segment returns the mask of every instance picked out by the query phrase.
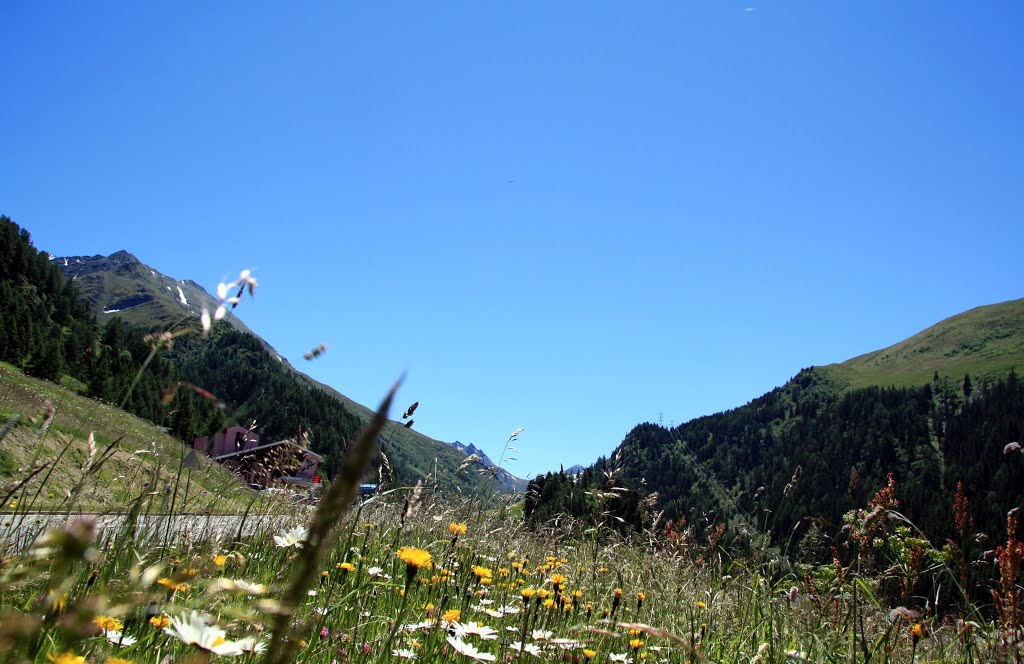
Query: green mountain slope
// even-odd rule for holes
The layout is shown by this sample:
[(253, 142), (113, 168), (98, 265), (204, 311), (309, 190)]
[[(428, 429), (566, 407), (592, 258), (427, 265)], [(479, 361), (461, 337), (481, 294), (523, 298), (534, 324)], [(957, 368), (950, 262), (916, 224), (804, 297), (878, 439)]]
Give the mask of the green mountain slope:
[[(146, 265), (128, 251), (120, 251), (108, 256), (94, 256), (50, 257), (51, 263), (57, 266), (73, 283), (82, 297), (89, 302), (101, 324), (115, 316), (132, 325), (147, 329), (166, 329), (186, 318), (198, 318), (203, 308), (213, 312), (218, 305), (218, 301), (194, 281), (173, 279)], [(229, 309), (224, 319), (231, 327), (245, 333), (255, 334)], [(269, 351), (274, 349), (264, 342)]]
[[(254, 511), (295, 509), (269, 495), (247, 491), (242, 480), (234, 473), (200, 455), (197, 470), (185, 471), (178, 483), (178, 473), (187, 451), (184, 445), (152, 424), (111, 406), (87, 398), (55, 383), (28, 377), (9, 364), (0, 361), (0, 422), (18, 415), (19, 421), (0, 441), (0, 496), (17, 489), (13, 495), (25, 508), (94, 511), (118, 511), (141, 495), (150, 495), (151, 510), (158, 512), (168, 509), (165, 501), (173, 498), (176, 511), (215, 512), (243, 512), (252, 502)], [(93, 433), (96, 446), (95, 462), (89, 467), (88, 434)], [(54, 407), (52, 422), (43, 430), (47, 402)], [(78, 483), (82, 482), (70, 505), (66, 501)], [(109, 455), (103, 463), (98, 462), (111, 444)], [(32, 468), (44, 465), (42, 472), (32, 475)], [(30, 423), (30, 417), (37, 417), (36, 423)]]
[(929, 383), (937, 371), (942, 376), (958, 379), (969, 373), (974, 378), (1005, 375), (1011, 369), (1024, 370), (1024, 298), (1003, 303), (979, 307), (949, 318), (893, 346), (859, 356), (838, 364), (825, 365), (822, 369), (835, 375), (852, 388), (876, 385), (905, 387)]
[[(1013, 371), (1024, 366), (1024, 299), (978, 308), (950, 318), (894, 346), (838, 364), (803, 370), (786, 384), (735, 409), (695, 419), (671, 429), (647, 422), (634, 428), (608, 458), (602, 458), (575, 483), (553, 474), (535, 479), (527, 493), (526, 517), (545, 520), (563, 511), (598, 524), (609, 513), (638, 529), (648, 528), (656, 513), (705, 537), (721, 526), (729, 539), (745, 543), (764, 542), (767, 529), (787, 553), (795, 553), (813, 523), (819, 534), (838, 536), (847, 512), (862, 507), (892, 476), (901, 512), (936, 542), (955, 537), (952, 500), (961, 481), (979, 531), (995, 539), (1005, 537), (1006, 511), (1024, 504), (1024, 457), (1006, 444), (1024, 439), (1024, 384)], [(595, 495), (613, 496), (598, 506), (590, 498)], [(625, 490), (609, 494), (612, 485)]]

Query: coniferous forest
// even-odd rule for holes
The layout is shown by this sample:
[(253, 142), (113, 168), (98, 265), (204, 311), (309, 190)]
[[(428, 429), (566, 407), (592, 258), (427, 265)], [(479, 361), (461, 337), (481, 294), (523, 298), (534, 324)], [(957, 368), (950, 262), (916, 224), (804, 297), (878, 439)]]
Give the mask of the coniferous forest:
[[(116, 317), (100, 325), (88, 303), (82, 300), (72, 281), (66, 279), (59, 268), (51, 262), (48, 254), (33, 247), (30, 234), (5, 216), (0, 216), (0, 360), (13, 364), (33, 376), (54, 381), (60, 380), (91, 397), (117, 405), (142, 418), (171, 427), (175, 434), (184, 439), (223, 427), (222, 414), (214, 405), (180, 390), (168, 404), (163, 401), (165, 391), (176, 379), (176, 371), (166, 359), (157, 354), (142, 373), (138, 372), (152, 351), (145, 331), (129, 327)], [(130, 392), (128, 388), (137, 377), (138, 382)]]
[(965, 536), (954, 509), (963, 507), (971, 524), (970, 546), (988, 548), (1006, 537), (1006, 512), (1024, 503), (1024, 458), (1013, 444), (1024, 432), (1024, 384), (1015, 373), (984, 381), (936, 379), (917, 388), (865, 388), (846, 391), (821, 369), (806, 369), (785, 385), (741, 407), (669, 428), (646, 422), (633, 428), (611, 458), (603, 457), (576, 477), (554, 472), (535, 478), (528, 489), (526, 512), (530, 523), (545, 523), (561, 514), (571, 514), (592, 525), (604, 523), (621, 532), (641, 532), (655, 527), (666, 532), (689, 530), (698, 538), (724, 536), (734, 550), (761, 544), (770, 530), (773, 548), (789, 556), (819, 559), (832, 554), (827, 543), (839, 541), (852, 516), (884, 488), (891, 486), (900, 513), (935, 545), (961, 541)]

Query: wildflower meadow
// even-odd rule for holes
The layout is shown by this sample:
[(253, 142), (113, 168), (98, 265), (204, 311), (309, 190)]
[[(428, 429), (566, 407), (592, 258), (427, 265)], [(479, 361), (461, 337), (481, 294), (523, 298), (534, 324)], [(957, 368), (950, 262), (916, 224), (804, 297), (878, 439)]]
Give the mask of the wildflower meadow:
[[(987, 591), (973, 596), (963, 580), (976, 560), (965, 559), (954, 546), (933, 543), (900, 516), (892, 482), (846, 520), (848, 551), (833, 550), (832, 561), (800, 563), (773, 556), (768, 537), (763, 547), (732, 552), (719, 545), (720, 535), (704, 539), (654, 523), (648, 531), (624, 536), (612, 528), (562, 517), (530, 529), (522, 517), (521, 496), (482, 492), (471, 495), (440, 492), (428, 476), (414, 486), (388, 486), (365, 501), (358, 497), (394, 396), (397, 384), (357, 440), (316, 506), (264, 502), (255, 510), (232, 503), (230, 525), (194, 535), (161, 531), (160, 519), (173, 520), (175, 508), (154, 510), (160, 492), (143, 491), (119, 510), (126, 516), (117, 526), (100, 530), (93, 519), (77, 517), (68, 510), (60, 524), (27, 542), (17, 536), (15, 517), (0, 528), (0, 661), (37, 663), (308, 662), (364, 664), (408, 660), (451, 663), (492, 662), (694, 663), (1021, 661), (1021, 567), (1024, 545), (1016, 539), (1016, 512), (1008, 514), (1008, 540), (993, 551), (998, 574)], [(220, 309), (201, 318), (202, 333), (256, 283), (244, 272), (238, 280), (219, 289)], [(6, 512), (23, 520), (33, 513), (32, 495), (14, 488), (4, 499)], [(178, 332), (155, 338), (154, 353)], [(150, 514), (149, 530), (139, 529), (139, 515)]]

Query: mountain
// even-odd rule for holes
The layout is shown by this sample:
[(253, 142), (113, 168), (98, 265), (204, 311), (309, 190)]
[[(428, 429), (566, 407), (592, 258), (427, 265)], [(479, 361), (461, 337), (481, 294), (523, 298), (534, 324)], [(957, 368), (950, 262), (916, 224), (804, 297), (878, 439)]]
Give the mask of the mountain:
[[(186, 336), (176, 340), (173, 349), (164, 354), (187, 380), (213, 393), (232, 407), (234, 419), (239, 422), (257, 421), (263, 436), (282, 437), (294, 435), (299, 427), (312, 432), (312, 449), (327, 456), (328, 473), (338, 466), (348, 441), (353, 439), (358, 428), (369, 420), (373, 411), (299, 371), (230, 311), (225, 318), (227, 326), (217, 325), (207, 341), (199, 342)], [(203, 307), (213, 312), (219, 302), (194, 281), (173, 279), (149, 267), (125, 250), (106, 256), (77, 256), (49, 258), (75, 285), (82, 297), (88, 301), (101, 322), (116, 316), (142, 329), (166, 329), (185, 318), (197, 319)], [(470, 469), (459, 470), (469, 454), (392, 420), (382, 436), (382, 455), (379, 462), (401, 482), (431, 481), (468, 491), (486, 488), (488, 481)], [(496, 487), (506, 491), (516, 491), (526, 483), (500, 468)]]
[[(73, 282), (81, 296), (90, 303), (101, 324), (115, 315), (130, 324), (144, 329), (167, 329), (187, 318), (198, 319), (203, 308), (213, 313), (219, 302), (201, 286), (192, 280), (175, 280), (144, 264), (129, 252), (122, 250), (107, 256), (78, 256), (60, 257), (49, 255), (49, 259)], [(229, 309), (223, 320), (236, 330), (257, 336), (263, 345), (283, 362), (287, 362), (267, 343), (256, 335)]]
[[(1024, 299), (974, 309), (941, 322), (896, 345), (834, 365), (804, 369), (785, 384), (735, 409), (698, 418), (672, 428), (650, 423), (638, 424), (615, 450), (575, 479), (564, 473), (542, 475), (531, 482), (524, 511), (529, 521), (542, 522), (563, 511), (597, 523), (608, 514), (622, 521), (610, 524), (620, 530), (649, 528), (655, 514), (707, 537), (722, 525), (733, 539), (749, 539), (769, 530), (791, 554), (812, 540), (812, 530), (837, 535), (851, 509), (864, 508), (873, 494), (892, 481), (901, 512), (937, 543), (954, 537), (953, 500), (960, 490), (969, 501), (978, 529), (996, 540), (1005, 529), (1007, 511), (1024, 503), (1024, 462), (1008, 443), (1024, 439), (1024, 383), (1015, 372), (1024, 367)], [(618, 486), (621, 493), (608, 494), (609, 486)]]
[(821, 369), (832, 373), (850, 387), (864, 387), (870, 385), (894, 385), (902, 387), (926, 384), (937, 371), (941, 377), (962, 378), (966, 373), (976, 377), (1001, 376), (1011, 369), (1024, 370), (1024, 298), (997, 304), (979, 307), (949, 318), (893, 346), (856, 357), (839, 364), (826, 365)]
[(465, 445), (459, 441), (455, 441), (449, 444), (469, 458), (475, 455), (481, 468), (494, 474), (497, 482), (504, 487), (506, 491), (517, 493), (524, 491), (528, 483), (526, 479), (521, 479), (493, 462), (484, 451), (472, 444)]

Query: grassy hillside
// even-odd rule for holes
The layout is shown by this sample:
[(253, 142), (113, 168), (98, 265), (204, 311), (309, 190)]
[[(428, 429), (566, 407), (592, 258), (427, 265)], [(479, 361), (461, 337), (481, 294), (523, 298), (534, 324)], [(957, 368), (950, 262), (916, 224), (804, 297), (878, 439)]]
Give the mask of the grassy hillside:
[(958, 379), (969, 373), (973, 377), (1004, 376), (1011, 369), (1024, 370), (1024, 299), (979, 307), (947, 319), (893, 346), (856, 357), (839, 364), (826, 365), (820, 369), (839, 378), (851, 389), (875, 385), (905, 387), (925, 384), (931, 381), (936, 371), (942, 376)]
[[(23, 507), (32, 500), (31, 509), (69, 509), (66, 494), (82, 481), (81, 492), (70, 507), (74, 511), (120, 511), (141, 494), (152, 491), (154, 509), (160, 512), (168, 483), (173, 494), (181, 462), (188, 450), (176, 439), (163, 433), (154, 425), (115, 408), (81, 396), (61, 386), (26, 376), (9, 364), (0, 363), (0, 417), (5, 423), (14, 415), (20, 416), (19, 422), (3, 439), (0, 449), (0, 496), (5, 495), (32, 472), (33, 460), (55, 462), (40, 472), (18, 492)], [(201, 456), (200, 468), (192, 471), (182, 470), (175, 507), (176, 511), (242, 512), (254, 501), (253, 509), (281, 508), (288, 507), (268, 495), (249, 491), (235, 474)], [(96, 452), (91, 471), (82, 473), (88, 457), (87, 440), (90, 432), (94, 433)], [(49, 428), (42, 430), (46, 400), (55, 408), (55, 414)], [(113, 442), (109, 459), (97, 468), (96, 462)]]

